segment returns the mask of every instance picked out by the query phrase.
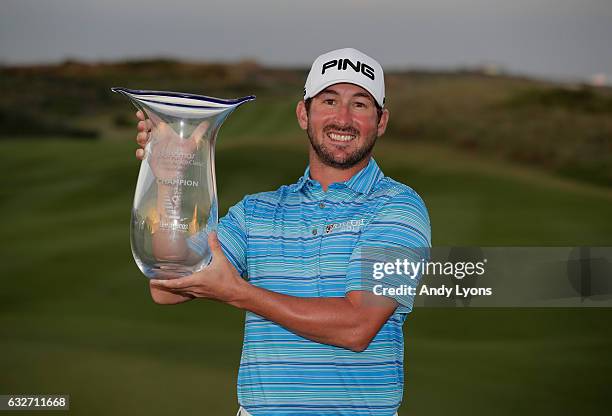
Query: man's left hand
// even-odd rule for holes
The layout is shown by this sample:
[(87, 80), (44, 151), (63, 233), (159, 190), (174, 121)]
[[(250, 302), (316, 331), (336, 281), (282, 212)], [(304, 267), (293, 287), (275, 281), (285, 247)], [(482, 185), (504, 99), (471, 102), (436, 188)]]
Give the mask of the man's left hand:
[(216, 232), (211, 232), (208, 237), (208, 242), (212, 255), (212, 260), (210, 264), (202, 270), (187, 277), (166, 280), (152, 279), (151, 284), (171, 291), (178, 294), (187, 295), (199, 298), (205, 298), (212, 299), (228, 303), (232, 303), (239, 295), (240, 290), (247, 283), (243, 280), (234, 267), (225, 256), (221, 248)]

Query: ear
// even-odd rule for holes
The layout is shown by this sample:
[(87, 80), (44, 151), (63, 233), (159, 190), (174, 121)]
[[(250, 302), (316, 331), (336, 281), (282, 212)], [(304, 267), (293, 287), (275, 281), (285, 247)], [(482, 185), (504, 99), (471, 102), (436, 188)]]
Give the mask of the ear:
[(302, 130), (306, 130), (308, 125), (308, 116), (305, 104), (303, 100), (302, 100), (297, 103), (296, 112), (297, 119), (299, 124), (302, 129)]
[(384, 108), (380, 120), (377, 127), (377, 136), (379, 137), (383, 135), (385, 133), (389, 117), (389, 113), (388, 109)]

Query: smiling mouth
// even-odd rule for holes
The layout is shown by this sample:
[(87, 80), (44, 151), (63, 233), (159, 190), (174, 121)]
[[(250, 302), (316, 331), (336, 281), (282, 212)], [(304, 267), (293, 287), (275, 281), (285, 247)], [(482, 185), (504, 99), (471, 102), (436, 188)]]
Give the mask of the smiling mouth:
[(328, 132), (330, 133), (327, 133), (327, 137), (331, 139), (332, 141), (345, 142), (349, 142), (355, 139), (357, 135), (349, 134), (344, 134), (332, 132)]

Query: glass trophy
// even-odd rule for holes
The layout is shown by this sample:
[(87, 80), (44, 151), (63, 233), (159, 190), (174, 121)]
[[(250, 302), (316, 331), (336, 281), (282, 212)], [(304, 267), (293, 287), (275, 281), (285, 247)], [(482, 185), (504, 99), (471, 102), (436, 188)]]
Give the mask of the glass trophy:
[(218, 210), (214, 157), (217, 132), (230, 113), (242, 104), (256, 98), (252, 96), (235, 99), (221, 99), (192, 94), (119, 88), (112, 88), (113, 92), (121, 93), (130, 99), (135, 106), (144, 113), (152, 128), (140, 169), (133, 203), (130, 232), (132, 253), (136, 263), (145, 276), (149, 278), (165, 279), (187, 276), (204, 268), (212, 260), (207, 240), (208, 234), (217, 228)]

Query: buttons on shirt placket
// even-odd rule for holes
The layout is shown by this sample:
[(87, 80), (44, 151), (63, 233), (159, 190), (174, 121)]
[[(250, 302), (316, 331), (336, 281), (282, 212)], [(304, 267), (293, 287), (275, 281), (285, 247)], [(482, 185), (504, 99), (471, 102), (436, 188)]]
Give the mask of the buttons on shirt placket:
[[(329, 213), (325, 211), (326, 205), (322, 200), (317, 203), (317, 217), (321, 227), (321, 230), (319, 238), (319, 245), (318, 249), (319, 259), (322, 259), (324, 255), (322, 252), (325, 233), (325, 229)], [(320, 280), (321, 278), (321, 266), (320, 261), (317, 265), (317, 274)], [(316, 236), (318, 232), (316, 228), (312, 233)]]
[[(310, 197), (316, 200), (321, 197), (323, 193), (321, 185), (315, 181), (309, 180)], [(312, 226), (311, 231), (312, 236), (322, 235), (323, 233), (319, 233), (319, 228), (321, 220), (319, 212), (315, 210), (311, 218), (311, 222)], [(323, 202), (318, 202), (318, 207), (324, 206)]]
[[(318, 205), (319, 209), (325, 209), (326, 205), (323, 201), (319, 201)], [(326, 223), (327, 217), (327, 216), (324, 212), (324, 215), (320, 218), (323, 218), (325, 221)], [(317, 229), (313, 229), (313, 235), (317, 235), (318, 232)], [(325, 226), (325, 224), (322, 225)], [(323, 235), (323, 232), (322, 233)]]
[[(318, 207), (321, 209), (324, 209), (326, 205), (325, 204), (325, 203), (321, 201), (318, 203)], [(316, 227), (312, 229), (312, 235), (314, 236), (318, 235), (318, 227), (317, 229)], [(323, 218), (325, 218), (324, 216)], [(318, 215), (317, 216), (318, 218)]]

